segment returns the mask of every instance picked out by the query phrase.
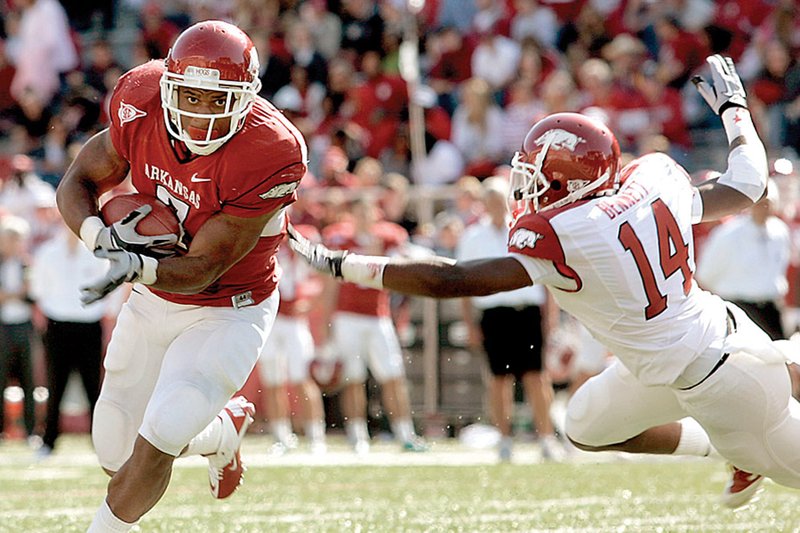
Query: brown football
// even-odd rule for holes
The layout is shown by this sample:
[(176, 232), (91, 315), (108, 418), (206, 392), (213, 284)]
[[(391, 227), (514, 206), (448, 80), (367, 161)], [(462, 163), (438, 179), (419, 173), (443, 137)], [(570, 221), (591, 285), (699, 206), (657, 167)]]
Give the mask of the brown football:
[(101, 217), (106, 225), (110, 225), (120, 220), (134, 210), (144, 205), (152, 205), (152, 211), (139, 221), (135, 229), (140, 235), (151, 236), (173, 234), (178, 236), (179, 242), (183, 232), (181, 224), (174, 211), (155, 197), (139, 193), (131, 193), (112, 196), (101, 207)]

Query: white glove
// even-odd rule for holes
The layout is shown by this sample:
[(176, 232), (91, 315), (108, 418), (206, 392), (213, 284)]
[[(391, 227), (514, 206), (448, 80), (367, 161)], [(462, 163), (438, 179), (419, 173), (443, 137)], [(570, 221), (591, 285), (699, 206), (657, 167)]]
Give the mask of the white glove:
[(145, 204), (135, 209), (118, 221), (100, 230), (95, 239), (95, 250), (100, 249), (110, 250), (122, 249), (130, 252), (158, 257), (168, 257), (175, 254), (174, 248), (178, 241), (178, 236), (174, 234), (166, 234), (154, 236), (147, 236), (139, 234), (136, 230), (137, 224), (152, 211), (152, 206)]
[(741, 107), (747, 109), (746, 95), (742, 82), (737, 73), (733, 62), (731, 58), (716, 54), (706, 58), (712, 74), (712, 84), (710, 84), (700, 76), (695, 76), (691, 79), (700, 94), (717, 115), (721, 115), (723, 111), (731, 107)]
[(342, 262), (348, 253), (346, 250), (337, 251), (333, 251), (321, 244), (317, 244), (313, 243), (303, 236), (289, 223), (287, 230), (290, 238), (289, 241), (290, 246), (296, 253), (304, 258), (313, 268), (322, 273), (327, 274), (340, 279), (342, 278)]
[(96, 257), (109, 260), (110, 268), (103, 278), (88, 286), (81, 288), (81, 302), (85, 305), (98, 301), (110, 293), (124, 282), (136, 282), (140, 281), (146, 284), (151, 284), (155, 282), (155, 268), (147, 268), (146, 264), (147, 260), (157, 265), (157, 260), (134, 253), (119, 249), (106, 249), (99, 246), (94, 253)]

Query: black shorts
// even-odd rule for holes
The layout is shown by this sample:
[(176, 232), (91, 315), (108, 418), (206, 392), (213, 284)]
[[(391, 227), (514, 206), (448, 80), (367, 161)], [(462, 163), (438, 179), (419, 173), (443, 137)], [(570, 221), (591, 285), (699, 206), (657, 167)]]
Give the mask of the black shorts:
[(541, 310), (539, 306), (515, 307), (498, 307), (484, 310), (480, 323), (484, 339), (484, 346), (492, 374), (497, 376), (513, 374), (517, 378), (530, 371), (541, 371), (543, 367), (542, 356), (543, 339)]

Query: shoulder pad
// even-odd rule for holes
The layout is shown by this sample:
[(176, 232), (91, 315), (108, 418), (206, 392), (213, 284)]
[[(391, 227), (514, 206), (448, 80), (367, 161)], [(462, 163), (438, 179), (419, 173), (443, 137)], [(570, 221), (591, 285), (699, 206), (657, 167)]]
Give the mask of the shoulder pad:
[(535, 213), (531, 213), (518, 218), (514, 223), (509, 233), (508, 249), (509, 253), (517, 253), (533, 257), (559, 262), (564, 262), (564, 252), (559, 239), (547, 218)]

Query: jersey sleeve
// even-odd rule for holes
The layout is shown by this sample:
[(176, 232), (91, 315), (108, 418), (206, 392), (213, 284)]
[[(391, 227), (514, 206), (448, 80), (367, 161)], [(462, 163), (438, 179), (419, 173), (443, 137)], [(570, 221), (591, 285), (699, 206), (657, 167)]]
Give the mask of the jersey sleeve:
[(537, 214), (528, 214), (517, 219), (509, 233), (508, 252), (522, 263), (534, 283), (545, 284), (566, 290), (575, 291), (580, 290), (582, 283), (577, 273), (570, 267), (566, 263), (564, 250), (557, 234), (548, 220)]
[[(125, 73), (118, 81), (112, 93), (109, 105), (109, 130), (113, 146), (120, 156), (129, 162), (133, 143), (144, 138), (147, 134), (137, 135), (144, 121), (153, 119), (147, 115), (158, 114), (156, 118), (160, 120), (160, 110), (159, 81), (163, 68), (163, 62), (150, 61)], [(152, 107), (154, 99), (158, 99), (157, 109)]]
[(243, 173), (233, 172), (233, 176), (245, 182), (241, 185), (237, 184), (228, 188), (229, 196), (224, 199), (222, 211), (236, 217), (249, 218), (263, 215), (289, 205), (296, 201), (298, 188), (301, 180), (306, 173), (306, 164), (303, 157), (304, 147), (298, 146), (304, 142), (298, 139), (282, 139), (274, 143), (270, 150), (270, 156), (260, 156), (266, 163), (259, 168), (248, 168), (249, 161), (236, 161), (232, 164), (241, 165)]
[(129, 161), (129, 147), (124, 138), (123, 125), (119, 119), (121, 102), (125, 91), (127, 73), (118, 82), (113, 91), (110, 102), (109, 111), (109, 119), (110, 117), (109, 129), (111, 140), (114, 147), (120, 156)]

